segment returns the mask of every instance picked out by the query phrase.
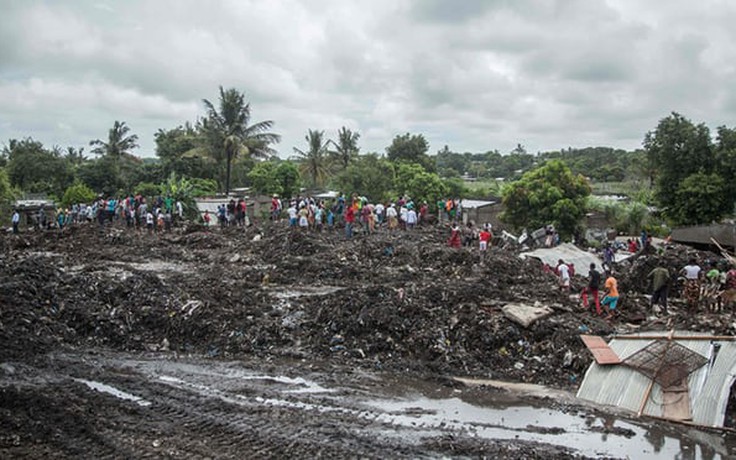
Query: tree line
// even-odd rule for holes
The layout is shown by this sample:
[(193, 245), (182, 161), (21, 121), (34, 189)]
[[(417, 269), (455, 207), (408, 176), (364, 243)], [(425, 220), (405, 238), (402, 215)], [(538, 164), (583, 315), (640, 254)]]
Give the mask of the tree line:
[(104, 139), (89, 140), (89, 157), (84, 147), (47, 147), (32, 138), (8, 140), (0, 155), (0, 201), (7, 206), (10, 200), (25, 193), (42, 193), (68, 206), (68, 201), (95, 194), (111, 196), (137, 192), (151, 197), (163, 192), (166, 184), (182, 180), (194, 195), (210, 195), (237, 187), (250, 187), (257, 193), (294, 196), (304, 187), (311, 190), (328, 188), (348, 193), (357, 192), (378, 202), (406, 194), (417, 200), (433, 203), (440, 197), (488, 198), (492, 191), (481, 188), (469, 189), (463, 178), (486, 180), (504, 179), (505, 185), (493, 191), (495, 196), (502, 195), (507, 208), (507, 220), (515, 227), (547, 222), (569, 227), (572, 220), (578, 224), (588, 205), (585, 198), (590, 194), (590, 182), (644, 181), (653, 192), (641, 200), (644, 206), (658, 206), (666, 222), (676, 225), (710, 222), (734, 213), (736, 154), (736, 130), (719, 126), (714, 140), (705, 124), (697, 125), (675, 112), (661, 120), (655, 129), (644, 135), (643, 148), (634, 151), (597, 147), (530, 153), (520, 144), (506, 155), (494, 149), (483, 153), (453, 152), (447, 145), (431, 156), (428, 140), (421, 134), (406, 133), (395, 136), (383, 152), (360, 152), (360, 133), (342, 126), (332, 139), (325, 131), (308, 129), (302, 146), (293, 146), (293, 155), (286, 159), (277, 156), (274, 146), (281, 141), (271, 120), (253, 122), (250, 105), (241, 91), (219, 87), (218, 101), (203, 100), (204, 114), (199, 119), (154, 133), (156, 158), (141, 158), (135, 155), (139, 140), (125, 121), (115, 121)]

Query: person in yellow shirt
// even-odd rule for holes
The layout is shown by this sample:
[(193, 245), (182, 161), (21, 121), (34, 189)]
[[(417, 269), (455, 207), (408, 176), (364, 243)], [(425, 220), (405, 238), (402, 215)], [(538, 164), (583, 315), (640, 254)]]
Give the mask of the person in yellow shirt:
[(613, 317), (616, 311), (617, 305), (619, 298), (619, 294), (617, 286), (617, 281), (611, 272), (607, 272), (606, 280), (604, 285), (606, 292), (605, 296), (601, 301), (601, 303), (605, 308), (608, 313), (606, 319), (609, 319)]

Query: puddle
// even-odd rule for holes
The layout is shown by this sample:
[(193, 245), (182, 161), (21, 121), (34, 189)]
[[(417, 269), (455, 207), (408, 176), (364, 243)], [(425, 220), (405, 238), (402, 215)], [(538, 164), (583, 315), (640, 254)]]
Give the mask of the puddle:
[(82, 383), (91, 389), (97, 391), (111, 395), (120, 399), (127, 400), (134, 402), (140, 406), (145, 407), (150, 406), (151, 402), (147, 401), (142, 398), (125, 392), (108, 385), (99, 382), (82, 379), (74, 379), (74, 381)]
[(580, 453), (590, 456), (610, 455), (617, 456), (626, 453), (634, 458), (673, 458), (680, 448), (674, 448), (655, 453), (653, 448), (647, 448), (646, 443), (637, 442), (636, 437), (643, 441), (644, 430), (634, 425), (622, 422), (617, 423), (617, 428), (631, 430), (636, 433), (633, 438), (612, 434), (604, 435), (590, 431), (591, 425), (590, 419), (575, 415), (570, 415), (554, 410), (522, 405), (498, 409), (473, 405), (456, 398), (434, 399), (420, 397), (415, 399), (405, 400), (376, 400), (366, 403), (371, 407), (385, 412), (379, 419), (391, 424), (436, 429), (450, 429), (467, 432), (473, 436), (488, 439), (514, 440), (519, 439), (573, 447)]
[(379, 436), (397, 437), (408, 443), (421, 443), (427, 437), (450, 433), (488, 440), (522, 440), (570, 447), (580, 454), (592, 457), (607, 456), (618, 458), (657, 459), (685, 458), (706, 460), (733, 458), (730, 452), (736, 444), (731, 437), (665, 422), (592, 414), (580, 408), (569, 412), (553, 407), (552, 399), (532, 400), (519, 397), (510, 392), (488, 394), (452, 388), (427, 381), (407, 379), (399, 375), (383, 375), (371, 381), (370, 389), (352, 390), (350, 386), (332, 385), (325, 387), (314, 381), (300, 376), (288, 377), (278, 373), (268, 374), (241, 367), (236, 363), (209, 363), (146, 361), (127, 361), (158, 382), (245, 407), (261, 405), (362, 419), (369, 423), (364, 428)]

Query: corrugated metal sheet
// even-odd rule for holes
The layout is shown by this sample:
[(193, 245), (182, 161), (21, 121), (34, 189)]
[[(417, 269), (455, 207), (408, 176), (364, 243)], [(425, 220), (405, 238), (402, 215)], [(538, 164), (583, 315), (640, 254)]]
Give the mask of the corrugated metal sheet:
[(467, 199), (463, 199), (460, 204), (461, 208), (468, 209), (474, 209), (482, 207), (494, 205), (495, 203), (494, 201), (472, 200)]
[[(691, 374), (688, 379), (688, 385), (691, 401), (691, 409), (694, 423), (709, 426), (723, 426), (725, 412), (731, 386), (734, 381), (736, 369), (736, 343), (729, 341), (719, 341), (721, 347), (712, 366), (707, 364)], [(635, 370), (623, 365), (601, 366), (594, 362), (588, 370), (577, 394), (578, 397), (601, 404), (614, 406), (634, 412), (638, 412), (650, 382), (649, 378)], [(645, 347), (654, 340), (613, 339), (608, 345), (623, 360)], [(645, 414), (659, 417), (663, 416), (663, 399), (662, 388), (655, 383), (643, 412)], [(713, 348), (709, 340), (678, 340), (676, 342), (709, 359)], [(685, 331), (677, 331), (674, 336), (691, 336), (704, 334)], [(666, 332), (641, 333), (641, 337), (666, 335)]]
[(569, 243), (564, 243), (552, 248), (543, 248), (528, 252), (521, 253), (520, 257), (524, 258), (529, 257), (538, 258), (544, 263), (553, 267), (557, 265), (559, 259), (561, 259), (566, 263), (573, 263), (576, 269), (576, 273), (587, 277), (589, 265), (594, 262), (598, 270), (602, 270), (602, 262), (595, 254), (581, 250), (574, 245)]
[(685, 243), (713, 244), (710, 238), (716, 239), (721, 244), (727, 246), (734, 246), (736, 243), (736, 224), (718, 224), (683, 227), (672, 229), (672, 240), (676, 242)]

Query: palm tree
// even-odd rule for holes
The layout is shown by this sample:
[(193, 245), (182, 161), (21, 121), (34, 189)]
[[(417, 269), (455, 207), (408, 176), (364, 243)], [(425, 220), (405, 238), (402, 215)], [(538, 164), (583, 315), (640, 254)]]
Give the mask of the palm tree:
[(225, 193), (229, 194), (230, 188), (231, 162), (238, 154), (264, 157), (275, 152), (269, 145), (280, 142), (280, 136), (269, 132), (273, 125), (273, 121), (266, 121), (250, 124), (250, 104), (245, 101), (245, 95), (233, 88), (225, 90), (220, 86), (219, 110), (209, 101), (204, 98), (203, 102), (207, 111), (207, 117), (202, 120), (202, 127), (206, 140), (209, 153), (218, 161), (226, 160), (226, 172)]
[(91, 150), (91, 152), (100, 155), (107, 155), (118, 160), (125, 156), (131, 155), (130, 151), (139, 147), (137, 143), (139, 137), (133, 133), (129, 135), (130, 127), (124, 122), (115, 121), (113, 127), (109, 130), (107, 143), (99, 139), (90, 141), (90, 146), (96, 147)]
[(338, 142), (328, 141), (335, 147), (335, 151), (330, 151), (330, 155), (331, 155), (344, 170), (353, 158), (359, 153), (359, 149), (357, 143), (360, 137), (360, 133), (354, 132), (343, 126), (338, 132)]
[(293, 149), (301, 161), (300, 168), (303, 175), (309, 178), (313, 187), (318, 187), (323, 185), (329, 173), (327, 161), (328, 159), (328, 146), (331, 141), (324, 141), (324, 131), (319, 131), (310, 129), (305, 137), (308, 145), (308, 149), (303, 151), (295, 147)]
[(69, 163), (74, 166), (79, 166), (87, 159), (84, 155), (84, 147), (78, 148), (78, 149), (70, 146), (66, 148), (66, 157)]

